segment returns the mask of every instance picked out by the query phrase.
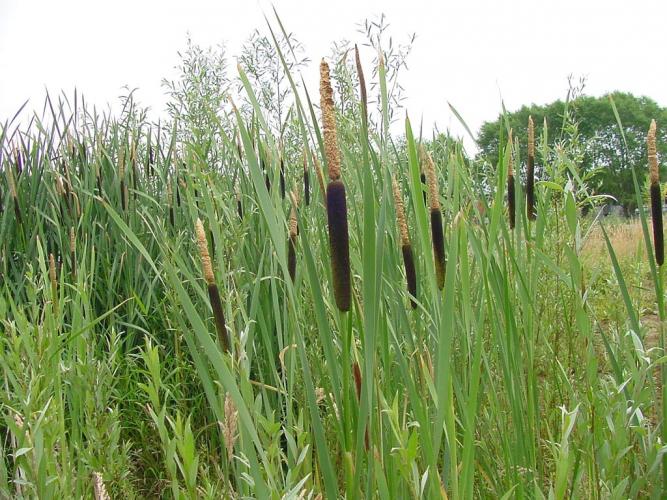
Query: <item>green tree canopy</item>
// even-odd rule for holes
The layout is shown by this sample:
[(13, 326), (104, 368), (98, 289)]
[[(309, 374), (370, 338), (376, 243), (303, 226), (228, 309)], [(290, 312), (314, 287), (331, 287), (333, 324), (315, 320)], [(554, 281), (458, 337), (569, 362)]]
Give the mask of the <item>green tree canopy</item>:
[[(558, 100), (549, 104), (524, 106), (515, 112), (502, 115), (495, 121), (483, 123), (478, 135), (479, 155), (495, 165), (498, 159), (498, 149), (501, 138), (501, 124), (504, 128), (502, 135), (506, 141), (507, 130), (511, 128), (520, 145), (520, 157), (524, 162), (526, 157), (528, 116), (532, 116), (535, 124), (536, 146), (536, 161), (538, 165), (538, 176), (541, 171), (539, 164), (544, 161), (543, 154), (564, 140), (563, 133), (564, 115), (567, 105), (577, 124), (578, 137), (582, 150), (581, 173), (595, 173), (592, 187), (597, 194), (608, 194), (613, 196), (627, 209), (632, 209), (636, 205), (630, 167), (636, 167), (640, 178), (647, 163), (646, 138), (651, 119), (656, 119), (658, 126), (658, 155), (667, 159), (667, 110), (648, 97), (637, 97), (629, 93), (615, 92), (600, 97), (580, 96), (568, 103)], [(612, 97), (618, 111), (627, 143), (627, 151), (623, 146), (623, 139), (609, 98)], [(546, 137), (546, 149), (540, 148), (543, 139), (545, 119), (548, 126)], [(664, 165), (660, 167), (664, 175), (667, 170)]]

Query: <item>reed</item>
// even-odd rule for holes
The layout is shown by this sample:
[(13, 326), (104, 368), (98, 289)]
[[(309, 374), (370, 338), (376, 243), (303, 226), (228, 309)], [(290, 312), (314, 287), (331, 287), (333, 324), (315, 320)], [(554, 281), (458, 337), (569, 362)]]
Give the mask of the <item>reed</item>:
[(416, 298), (417, 294), (416, 273), (413, 252), (411, 242), (409, 236), (407, 223), (404, 205), (399, 186), (395, 178), (392, 176), (392, 183), (397, 221), (398, 229), (399, 227), (400, 242), (403, 259), (406, 275), (407, 288), (410, 295), (410, 300), (413, 310), (417, 305)]
[(657, 157), (656, 138), (656, 122), (652, 119), (648, 133), (647, 142), (650, 183), (650, 196), (654, 247), (657, 266), (662, 266), (664, 262), (664, 242), (663, 231), (662, 208), (662, 197), (659, 176), (659, 170)]
[(214, 320), (218, 338), (223, 348), (224, 352), (229, 352), (230, 348), (230, 344), (228, 334), (226, 328), (224, 315), (218, 287), (215, 281), (211, 260), (208, 249), (208, 244), (205, 231), (201, 220), (197, 218), (196, 225), (196, 232), (197, 242), (201, 259), (204, 278), (207, 284), (210, 302), (214, 316)]
[(429, 196), (432, 242), (434, 257), (434, 265), (436, 277), (436, 281), (438, 288), (442, 290), (444, 286), (446, 270), (446, 260), (444, 246), (444, 239), (442, 213), (439, 198), (439, 192), (435, 165), (429, 153), (422, 147), (420, 147), (420, 155), (425, 168), (428, 186)]
[(349, 311), (351, 299), (351, 289), (347, 211), (345, 186), (341, 179), (341, 173), (340, 154), (337, 137), (334, 103), (328, 64), (323, 59), (320, 66), (320, 96), (324, 137), (324, 146), (328, 169), (329, 181), (326, 192), (326, 198), (331, 258), (331, 267), (334, 289), (334, 295), (337, 306), (342, 312)]
[(527, 215), (529, 220), (535, 220), (536, 218), (535, 196), (534, 191), (535, 175), (534, 171), (535, 165), (535, 146), (534, 125), (532, 117), (530, 115), (528, 119), (527, 146), (527, 161), (526, 184), (526, 205)]

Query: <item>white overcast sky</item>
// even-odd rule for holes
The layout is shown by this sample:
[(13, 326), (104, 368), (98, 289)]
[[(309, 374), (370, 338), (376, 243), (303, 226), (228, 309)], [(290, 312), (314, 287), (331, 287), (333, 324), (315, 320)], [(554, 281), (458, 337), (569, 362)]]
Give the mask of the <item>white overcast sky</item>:
[[(402, 79), (408, 99), (405, 105), (414, 124), (423, 119), (425, 131), (435, 124), (442, 130), (448, 128), (458, 135), (465, 134), (446, 104), (452, 102), (475, 133), (483, 121), (494, 119), (500, 111), (502, 98), (510, 111), (528, 103), (542, 104), (565, 96), (568, 74), (587, 77), (586, 93), (596, 96), (615, 89), (648, 96), (667, 106), (667, 0), (575, 0), (548, 1), (442, 0), (332, 0), (328, 2), (289, 0), (189, 0), (117, 0), (113, 1), (73, 0), (0, 0), (0, 121), (9, 118), (27, 98), (34, 107), (40, 107), (47, 87), (51, 93), (78, 88), (90, 102), (100, 105), (117, 102), (123, 86), (138, 87), (139, 101), (152, 107), (155, 117), (163, 110), (165, 101), (160, 79), (171, 76), (178, 61), (177, 50), (184, 48), (187, 31), (196, 43), (205, 46), (226, 42), (229, 53), (233, 55), (256, 27), (265, 30), (264, 13), (271, 19), (274, 4), (286, 28), (302, 41), (312, 62), (305, 79), (317, 82), (317, 61), (329, 53), (332, 40), (364, 41), (356, 31), (359, 21), (386, 13), (395, 41), (402, 41), (412, 32), (418, 35)], [(368, 48), (361, 56), (369, 62), (373, 55)]]

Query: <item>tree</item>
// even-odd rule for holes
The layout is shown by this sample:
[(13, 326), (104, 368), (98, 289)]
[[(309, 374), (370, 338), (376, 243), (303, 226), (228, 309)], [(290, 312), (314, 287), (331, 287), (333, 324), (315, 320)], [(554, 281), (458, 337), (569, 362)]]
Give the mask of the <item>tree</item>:
[[(537, 164), (549, 161), (549, 157), (543, 158), (543, 153), (551, 151), (564, 140), (564, 116), (567, 107), (575, 120), (579, 142), (582, 147), (580, 169), (583, 174), (593, 174), (591, 187), (595, 193), (612, 195), (628, 212), (636, 206), (631, 170), (634, 166), (641, 180), (647, 164), (646, 137), (651, 119), (656, 119), (659, 126), (658, 154), (667, 159), (667, 110), (648, 97), (637, 97), (629, 93), (615, 92), (599, 97), (577, 95), (570, 101), (558, 101), (542, 106), (534, 105), (524, 106), (515, 112), (502, 115), (495, 121), (483, 123), (478, 135), (479, 157), (485, 159), (492, 165), (497, 165), (501, 126), (505, 142), (509, 127), (520, 144), (519, 156), (524, 164), (527, 154), (527, 129), (528, 117), (532, 115), (536, 128)], [(627, 150), (611, 104), (612, 99), (618, 111), (627, 144)], [(547, 148), (539, 148), (543, 132), (545, 119), (548, 126), (546, 141)], [(663, 174), (667, 171), (663, 165)], [(538, 175), (544, 174), (538, 169)]]

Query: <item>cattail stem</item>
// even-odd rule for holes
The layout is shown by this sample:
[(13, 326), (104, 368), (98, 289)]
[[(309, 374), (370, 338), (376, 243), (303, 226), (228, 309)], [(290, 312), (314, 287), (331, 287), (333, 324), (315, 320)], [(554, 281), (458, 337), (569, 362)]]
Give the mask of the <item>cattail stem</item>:
[(201, 258), (204, 277), (207, 285), (210, 302), (212, 309), (218, 338), (223, 348), (224, 352), (229, 352), (230, 348), (228, 334), (226, 328), (224, 315), (219, 291), (214, 276), (211, 261), (208, 250), (208, 244), (203, 225), (200, 219), (196, 220), (196, 228), (197, 242)]
[(649, 129), (647, 142), (650, 179), (650, 192), (651, 208), (655, 255), (656, 262), (658, 266), (662, 266), (664, 262), (664, 242), (663, 231), (662, 208), (662, 196), (659, 178), (659, 170), (657, 158), (656, 137), (656, 123), (653, 119)]
[(535, 220), (536, 218), (534, 187), (535, 144), (534, 131), (534, 124), (531, 116), (529, 116), (528, 123), (528, 148), (526, 180), (526, 205), (527, 215), (529, 220)]
[[(361, 404), (361, 400), (362, 378), (361, 371), (358, 363), (355, 361), (352, 368), (353, 376), (354, 380), (357, 399), (358, 404)], [(369, 446), (369, 441), (368, 428), (366, 428), (364, 437), (365, 439), (365, 449), (368, 450)]]

